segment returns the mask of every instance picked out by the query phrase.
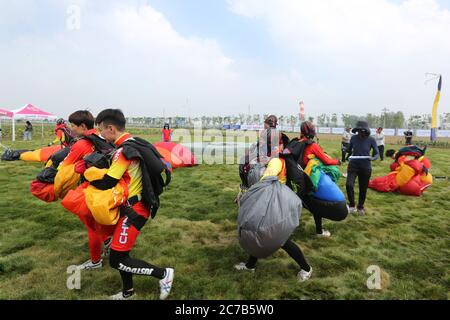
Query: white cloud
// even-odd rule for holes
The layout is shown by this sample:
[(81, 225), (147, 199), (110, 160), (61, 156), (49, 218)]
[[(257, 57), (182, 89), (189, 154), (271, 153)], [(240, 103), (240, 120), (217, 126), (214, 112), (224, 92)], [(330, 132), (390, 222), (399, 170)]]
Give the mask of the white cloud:
[[(351, 112), (355, 113), (380, 112), (382, 108), (400, 109), (407, 113), (430, 112), (435, 90), (435, 85), (424, 86), (424, 72), (440, 72), (444, 74), (441, 111), (449, 105), (450, 95), (446, 87), (446, 75), (450, 75), (450, 40), (446, 36), (450, 28), (450, 14), (433, 0), (409, 0), (397, 5), (385, 0), (323, 0), (319, 1), (293, 0), (229, 0), (230, 10), (246, 19), (263, 20), (274, 45), (286, 59), (282, 66), (268, 60), (238, 60), (223, 53), (219, 40), (183, 36), (162, 13), (147, 5), (147, 1), (127, 0), (113, 1), (49, 0), (40, 6), (33, 2), (17, 0), (10, 5), (0, 4), (0, 18), (2, 29), (15, 31), (0, 33), (1, 67), (0, 86), (6, 94), (2, 96), (2, 107), (16, 108), (30, 102), (63, 116), (77, 108), (89, 107), (95, 112), (105, 107), (122, 107), (128, 115), (163, 115), (189, 114), (193, 115), (246, 113), (249, 104), (252, 112), (296, 114), (299, 99), (305, 100), (307, 109), (315, 114), (322, 112)], [(66, 30), (67, 7), (73, 3), (81, 7), (81, 30), (73, 31)]]
[[(3, 107), (15, 108), (29, 102), (65, 117), (75, 109), (87, 107), (96, 112), (105, 107), (120, 107), (129, 115), (161, 116), (165, 110), (165, 115), (218, 115), (246, 113), (250, 104), (253, 113), (295, 113), (298, 100), (298, 89), (313, 94), (317, 90), (305, 82), (295, 70), (284, 72), (273, 68), (265, 62), (247, 61), (235, 61), (224, 54), (216, 40), (182, 36), (163, 15), (147, 4), (136, 5), (136, 1), (116, 1), (105, 6), (100, 2), (75, 1), (81, 8), (81, 29), (74, 31), (65, 30), (66, 11), (72, 1), (50, 2), (52, 10), (62, 14), (45, 33), (28, 31), (0, 43), (0, 50), (5, 53), (0, 63), (2, 74), (0, 85), (8, 94), (3, 97)], [(30, 10), (27, 14), (26, 21), (40, 21), (36, 11)], [(11, 15), (20, 14), (20, 7), (10, 11)]]
[[(434, 86), (424, 86), (424, 72), (439, 72), (445, 75), (450, 75), (450, 65), (447, 60), (450, 55), (450, 12), (440, 7), (436, 0), (408, 0), (398, 4), (385, 0), (323, 0), (319, 1), (305, 0), (228, 0), (230, 9), (235, 13), (251, 19), (263, 19), (273, 40), (298, 58), (297, 67), (300, 73), (311, 75), (310, 71), (316, 69), (320, 75), (326, 95), (338, 105), (347, 107), (352, 112), (371, 110), (376, 113), (386, 106), (406, 112), (430, 112), (435, 90)], [(316, 97), (320, 110), (333, 109), (328, 100), (321, 97)], [(442, 106), (448, 106), (450, 102), (450, 95), (443, 89)]]
[[(162, 115), (164, 108), (167, 114), (186, 113), (200, 114), (208, 112), (218, 96), (223, 111), (226, 105), (236, 102), (233, 96), (224, 94), (228, 88), (238, 82), (238, 75), (233, 69), (233, 60), (223, 54), (218, 43), (212, 39), (189, 38), (182, 37), (162, 14), (148, 5), (137, 6), (119, 2), (111, 6), (106, 12), (87, 7), (82, 7), (81, 16), (81, 29), (76, 31), (66, 30), (64, 23), (59, 30), (45, 33), (45, 36), (27, 33), (0, 44), (0, 48), (5, 54), (0, 64), (3, 70), (0, 84), (8, 93), (10, 106), (28, 102), (33, 102), (44, 107), (50, 108), (53, 112), (69, 112), (78, 107), (89, 107), (96, 111), (104, 107), (121, 107), (131, 115)], [(187, 98), (194, 110), (184, 109)], [(66, 14), (65, 8), (61, 6), (61, 14)]]

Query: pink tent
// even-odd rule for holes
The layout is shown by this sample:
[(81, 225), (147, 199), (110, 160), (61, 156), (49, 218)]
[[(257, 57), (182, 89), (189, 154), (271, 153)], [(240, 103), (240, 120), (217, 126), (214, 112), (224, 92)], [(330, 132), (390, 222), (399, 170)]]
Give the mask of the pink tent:
[[(12, 112), (8, 110), (2, 109), (0, 107), (0, 130), (1, 128), (1, 119), (4, 118), (4, 117), (13, 119), (13, 115), (14, 115), (13, 112)], [(11, 120), (13, 121), (15, 120)], [(1, 133), (0, 135), (1, 137)]]
[(3, 117), (12, 118), (14, 114), (13, 113), (13, 112), (3, 109), (0, 108), (0, 117)]
[(28, 104), (23, 107), (19, 109), (13, 111), (14, 113), (14, 117), (17, 119), (24, 119), (22, 118), (31, 119), (54, 119), (58, 118), (54, 115), (50, 113), (44, 111), (30, 104)]
[[(53, 119), (53, 120), (57, 118), (57, 116), (42, 110), (30, 104), (28, 104), (23, 107), (19, 109), (15, 110), (13, 110), (14, 115), (13, 120), (13, 141), (15, 141), (15, 131), (14, 120), (16, 119), (41, 120), (45, 120), (45, 119), (49, 120)], [(43, 137), (43, 121), (42, 123), (42, 139)]]

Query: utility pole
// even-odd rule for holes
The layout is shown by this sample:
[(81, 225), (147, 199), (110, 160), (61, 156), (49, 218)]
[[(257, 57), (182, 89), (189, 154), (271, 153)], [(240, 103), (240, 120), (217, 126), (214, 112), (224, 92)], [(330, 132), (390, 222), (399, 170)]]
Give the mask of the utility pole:
[(386, 113), (390, 110), (386, 108), (385, 107), (382, 111), (384, 112), (384, 117), (383, 128), (387, 127), (386, 126)]

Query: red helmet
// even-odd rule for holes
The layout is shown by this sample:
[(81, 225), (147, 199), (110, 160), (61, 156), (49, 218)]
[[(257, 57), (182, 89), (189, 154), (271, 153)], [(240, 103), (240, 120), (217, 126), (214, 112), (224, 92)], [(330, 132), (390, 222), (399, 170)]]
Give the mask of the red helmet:
[(306, 137), (309, 138), (313, 138), (316, 136), (316, 132), (315, 127), (311, 122), (307, 121), (301, 124), (301, 134)]

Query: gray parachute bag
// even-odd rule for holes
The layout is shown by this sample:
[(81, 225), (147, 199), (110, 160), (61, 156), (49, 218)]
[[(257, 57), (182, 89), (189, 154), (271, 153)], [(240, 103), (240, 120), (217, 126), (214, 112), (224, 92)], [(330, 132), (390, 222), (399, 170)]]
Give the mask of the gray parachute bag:
[(242, 197), (239, 211), (238, 222), (238, 236), (241, 247), (249, 254), (257, 258), (267, 258), (283, 246), (290, 237), (295, 229), (298, 227), (302, 208), (302, 202), (292, 190), (278, 181), (277, 177), (268, 177), (251, 187), (247, 193)]
[(249, 188), (250, 187), (251, 187), (260, 181), (260, 180), (263, 175), (266, 168), (265, 166), (259, 163), (258, 163), (250, 165), (250, 169), (247, 178)]

